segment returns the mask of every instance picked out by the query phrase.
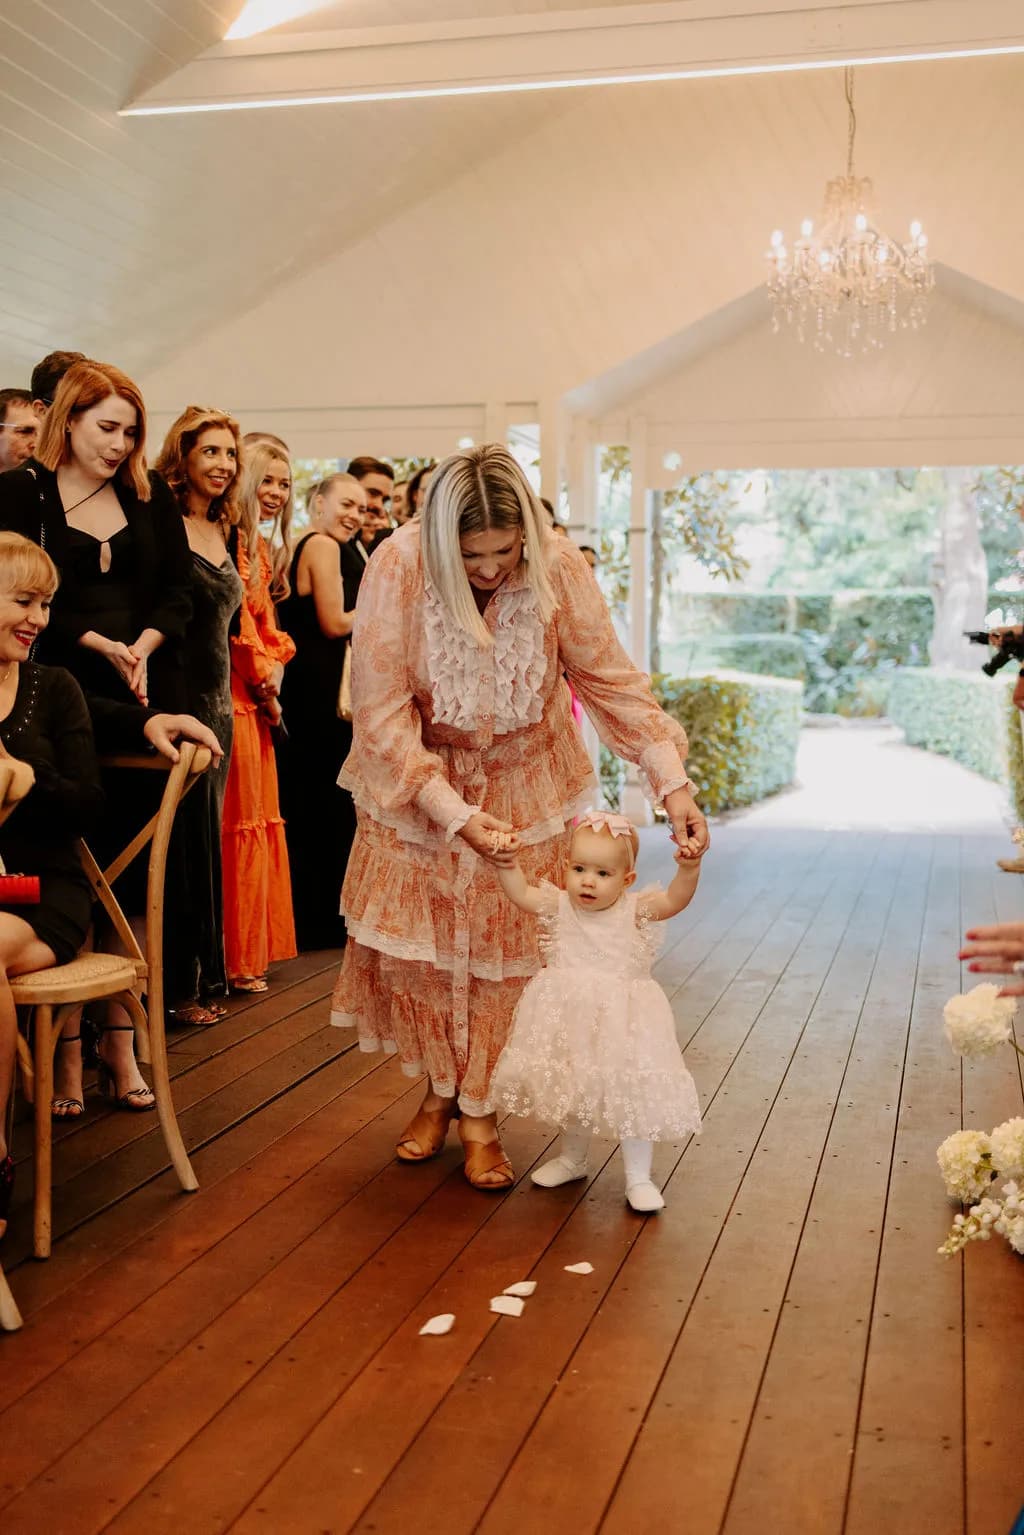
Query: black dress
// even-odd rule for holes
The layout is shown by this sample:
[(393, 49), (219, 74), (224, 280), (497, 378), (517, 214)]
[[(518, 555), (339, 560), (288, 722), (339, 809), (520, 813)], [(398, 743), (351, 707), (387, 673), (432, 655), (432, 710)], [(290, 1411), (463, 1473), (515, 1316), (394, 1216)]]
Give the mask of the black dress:
[[(337, 704), (348, 638), (327, 638), (319, 627), (313, 595), (299, 596), (296, 583), (309, 533), (296, 547), (290, 570), (291, 595), (278, 606), (279, 622), (296, 644), (296, 654), (285, 670), (280, 698), (287, 735), (279, 754), (280, 789), (292, 879), (293, 904), (298, 945), (301, 950), (338, 947), (345, 943), (345, 924), (339, 913), (341, 888), (355, 832), (355, 811), (350, 793), (337, 786), (338, 773), (353, 744), (351, 723), (338, 717)], [(355, 605), (355, 584), (351, 575), (346, 576), (343, 552), (346, 546), (339, 545), (347, 611)]]
[(183, 800), (177, 816), (171, 845), (164, 933), (166, 994), (173, 1004), (226, 993), (227, 985), (224, 956), (221, 829), (223, 804), (233, 733), (233, 708), (231, 699), (229, 629), (243, 598), (243, 586), (230, 556), (218, 567), (190, 549), (192, 580), (192, 618), (182, 647), (186, 688), (185, 708), (215, 733), (225, 752), (219, 765), (212, 766)]
[(13, 711), (0, 724), (0, 739), (9, 754), (29, 763), (35, 771), (35, 785), (0, 828), (0, 855), (8, 872), (39, 875), (42, 896), (38, 905), (0, 906), (0, 910), (22, 917), (54, 952), (58, 965), (72, 960), (82, 946), (89, 925), (92, 901), (89, 885), (78, 859), (76, 839), (89, 835), (103, 801), (88, 709), (79, 685), (66, 670), (28, 662), (21, 664)]
[(181, 645), (191, 614), (190, 553), (180, 513), (162, 480), (152, 477), (152, 500), (141, 503), (135, 493), (116, 479), (113, 483), (126, 523), (109, 539), (109, 570), (101, 569), (102, 541), (67, 524), (55, 473), (31, 460), (27, 465), (0, 475), (0, 529), (18, 532), (44, 547), (60, 570), (61, 582), (54, 599), (49, 626), (36, 645), (34, 660), (68, 668), (87, 692), (124, 700), (132, 698), (126, 684), (107, 659), (77, 643), (90, 629), (130, 646), (145, 628), (157, 629), (166, 638), (148, 661), (148, 686), (151, 705), (161, 711), (178, 712), (185, 706)]

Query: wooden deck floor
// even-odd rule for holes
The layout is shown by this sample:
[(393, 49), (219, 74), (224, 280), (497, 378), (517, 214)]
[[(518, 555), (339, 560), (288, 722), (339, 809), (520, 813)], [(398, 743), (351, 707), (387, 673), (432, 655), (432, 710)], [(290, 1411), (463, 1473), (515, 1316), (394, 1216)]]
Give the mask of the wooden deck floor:
[[(177, 1104), (202, 1188), (194, 1197), (175, 1191), (152, 1119), (90, 1112), (61, 1135), (55, 1156), (55, 1252), (47, 1265), (26, 1260), (27, 1222), (20, 1208), (4, 1256), (27, 1326), (0, 1339), (0, 1527), (6, 1535), (355, 1531), (389, 1535), (521, 1535), (556, 1529), (617, 1535), (1004, 1535), (1023, 1500), (1024, 1269), (1000, 1241), (948, 1263), (935, 1256), (951, 1216), (935, 1171), (935, 1144), (961, 1122), (986, 1128), (1023, 1108), (1021, 1080), (1009, 1052), (962, 1071), (941, 1037), (941, 1005), (960, 983), (955, 949), (964, 921), (1024, 913), (1022, 883), (992, 869), (1006, 832), (907, 834), (774, 826), (751, 818), (720, 828), (699, 900), (673, 924), (660, 969), (707, 1115), (703, 1135), (657, 1153), (669, 1208), (646, 1223), (624, 1207), (618, 1158), (609, 1147), (588, 1183), (542, 1193), (525, 1178), (550, 1138), (533, 1126), (508, 1126), (506, 1140), (521, 1180), (507, 1198), (476, 1194), (462, 1181), (456, 1144), (429, 1166), (401, 1167), (390, 1153), (420, 1089), (324, 1022), (335, 956), (307, 956), (283, 968), (269, 997), (235, 1004), (227, 1022), (174, 1040)], [(527, 1276), (539, 1285), (521, 1320), (491, 1315), (489, 1298)], [(422, 1321), (446, 1310), (458, 1318), (447, 1338), (419, 1338)], [(586, 1278), (564, 1272), (581, 1259), (595, 1266)]]

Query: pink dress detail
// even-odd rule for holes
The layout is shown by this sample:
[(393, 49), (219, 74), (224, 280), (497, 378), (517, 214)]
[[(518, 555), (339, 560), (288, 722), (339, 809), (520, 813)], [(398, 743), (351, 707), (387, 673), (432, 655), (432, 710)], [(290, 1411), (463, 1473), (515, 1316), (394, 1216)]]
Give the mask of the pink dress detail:
[(409, 1076), (426, 1071), (441, 1094), (457, 1093), (466, 1112), (484, 1113), (491, 1073), (506, 1041), (519, 994), (540, 963), (535, 921), (507, 903), (493, 872), (456, 834), (478, 807), (517, 827), (524, 844), (521, 865), (530, 884), (562, 873), (574, 813), (594, 789), (591, 765), (571, 719), (568, 679), (613, 751), (640, 766), (656, 798), (687, 784), (685, 732), (663, 712), (616, 639), (603, 598), (582, 555), (567, 540), (549, 539), (547, 552), (558, 608), (544, 625), (521, 568), (498, 589), (483, 614), (495, 644), (484, 648), (456, 629), (425, 581), (417, 523), (408, 523), (377, 550), (362, 581), (353, 640), (353, 747), (338, 780), (354, 797), (359, 823), (341, 899), (350, 938), (333, 1000), (332, 1022), (359, 1027), (361, 1049), (397, 1052)]
[(511, 1036), (492, 1076), (491, 1101), (496, 1110), (619, 1139), (679, 1140), (701, 1129), (701, 1115), (694, 1081), (682, 1058), (669, 999), (650, 971), (662, 943), (661, 925), (637, 916), (643, 897), (629, 892), (607, 911), (580, 913), (565, 892), (550, 888), (547, 907), (540, 917), (545, 967), (527, 983), (516, 1010)]

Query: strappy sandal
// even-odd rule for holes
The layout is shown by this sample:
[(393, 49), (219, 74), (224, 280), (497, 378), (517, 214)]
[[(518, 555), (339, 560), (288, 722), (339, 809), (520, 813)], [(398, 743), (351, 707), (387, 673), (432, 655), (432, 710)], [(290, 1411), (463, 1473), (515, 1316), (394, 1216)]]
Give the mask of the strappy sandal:
[(239, 977), (230, 981), (230, 986), (233, 991), (240, 993), (260, 994), (265, 993), (270, 989), (266, 977)]
[(397, 1158), (405, 1162), (420, 1162), (437, 1156), (444, 1148), (452, 1119), (460, 1116), (457, 1101), (453, 1101), (450, 1107), (431, 1111), (420, 1108), (401, 1136), (396, 1149)]
[(193, 1001), (167, 1010), (170, 1021), (183, 1026), (208, 1026), (219, 1022), (227, 1016), (227, 1010), (220, 1006)]
[[(82, 1117), (86, 1111), (83, 1099), (70, 1097), (56, 1097), (51, 1100), (51, 1118), (56, 1122), (62, 1122), (66, 1120), (72, 1120)], [(72, 1036), (61, 1036), (57, 1042), (58, 1046), (81, 1041), (82, 1034)]]
[(487, 1192), (504, 1192), (514, 1184), (514, 1171), (498, 1137), (486, 1143), (466, 1141), (459, 1130), (464, 1152), (464, 1175), (472, 1187)]
[(97, 1033), (97, 1088), (102, 1097), (111, 1099), (114, 1107), (119, 1110), (138, 1113), (152, 1111), (156, 1106), (155, 1096), (152, 1089), (144, 1084), (142, 1087), (131, 1089), (122, 1094), (117, 1095), (116, 1080), (113, 1070), (100, 1055), (99, 1046), (105, 1034), (116, 1032), (135, 1032), (132, 1025), (104, 1026)]

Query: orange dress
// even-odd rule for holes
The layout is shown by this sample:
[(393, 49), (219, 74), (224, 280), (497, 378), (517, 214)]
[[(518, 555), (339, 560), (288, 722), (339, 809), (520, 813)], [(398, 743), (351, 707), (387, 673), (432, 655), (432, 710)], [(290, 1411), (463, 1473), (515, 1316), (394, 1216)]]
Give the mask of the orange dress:
[(260, 578), (254, 589), (249, 586), (250, 562), (240, 542), (236, 558), (245, 593), (240, 611), (240, 633), (231, 637), (231, 686), (234, 722), (234, 737), (225, 793), (222, 828), (225, 956), (228, 979), (263, 976), (271, 962), (292, 957), (297, 953), (284, 825), (279, 808), (277, 772), (270, 725), (255, 703), (251, 687), (269, 679), (276, 664), (288, 662), (296, 651), (291, 638), (277, 627), (269, 587), (271, 568), (266, 551), (260, 546)]
[(397, 1052), (408, 1075), (427, 1071), (439, 1094), (455, 1094), (466, 1113), (485, 1113), (491, 1073), (506, 1041), (519, 994), (540, 965), (536, 922), (505, 899), (492, 869), (456, 834), (478, 807), (516, 826), (524, 844), (520, 862), (531, 885), (562, 875), (574, 813), (594, 791), (592, 768), (572, 719), (565, 674), (611, 748), (640, 767), (655, 798), (690, 784), (685, 768), (686, 733), (662, 711), (615, 637), (607, 607), (583, 555), (569, 541), (551, 537), (546, 548), (558, 607), (545, 625), (521, 567), (496, 591), (483, 614), (494, 644), (481, 648), (456, 627), (424, 577), (417, 522), (404, 525), (375, 552), (362, 581), (352, 646), (353, 748), (338, 780), (356, 800), (358, 828), (341, 897), (349, 939), (333, 1002), (332, 1023), (358, 1026), (361, 1049)]

